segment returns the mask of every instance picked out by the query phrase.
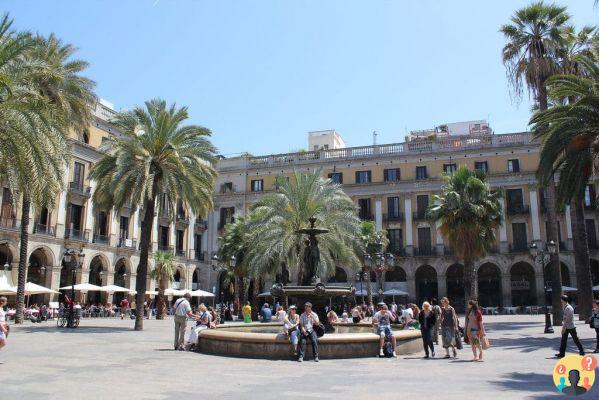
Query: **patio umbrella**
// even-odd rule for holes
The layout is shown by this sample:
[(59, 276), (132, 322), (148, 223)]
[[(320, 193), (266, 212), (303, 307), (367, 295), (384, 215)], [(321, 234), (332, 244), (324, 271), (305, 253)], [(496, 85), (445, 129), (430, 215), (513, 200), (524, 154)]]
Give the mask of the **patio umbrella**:
[(197, 289), (199, 290), (192, 291), (190, 292), (193, 298), (194, 297), (212, 297), (216, 296), (212, 293)]
[(257, 298), (258, 297), (272, 297), (271, 293), (269, 292), (265, 292), (258, 294)]
[(597, 286), (593, 286), (592, 290), (595, 291), (599, 291), (599, 285), (595, 285)]
[[(576, 292), (577, 290), (577, 288), (566, 286), (562, 286), (562, 291), (565, 292)], [(547, 291), (550, 292), (552, 291), (552, 288), (548, 288)]]
[(31, 282), (27, 282), (25, 286), (25, 294), (27, 295), (44, 294), (59, 293), (59, 292), (36, 284)]
[(393, 298), (393, 302), (395, 302), (395, 296), (409, 296), (409, 293), (403, 291), (398, 289), (389, 289), (391, 290), (384, 291), (383, 294), (388, 296), (392, 296)]
[(116, 285), (105, 285), (107, 286), (102, 286), (100, 290), (105, 292), (112, 293), (123, 292), (127, 293), (131, 293), (132, 291), (130, 289)]
[[(92, 291), (102, 291), (102, 287), (88, 283), (81, 283), (83, 284), (78, 284), (74, 285), (74, 290), (83, 292)], [(61, 287), (60, 290), (68, 290), (72, 288), (72, 286), (64, 286), (66, 287)]]
[(0, 270), (0, 294), (5, 295), (10, 295), (16, 293), (15, 289), (14, 291), (15, 285), (13, 284), (11, 272), (9, 271), (2, 270), (1, 272)]
[(361, 289), (363, 290), (356, 290), (354, 294), (356, 296), (366, 296), (367, 294), (367, 290), (365, 289)]

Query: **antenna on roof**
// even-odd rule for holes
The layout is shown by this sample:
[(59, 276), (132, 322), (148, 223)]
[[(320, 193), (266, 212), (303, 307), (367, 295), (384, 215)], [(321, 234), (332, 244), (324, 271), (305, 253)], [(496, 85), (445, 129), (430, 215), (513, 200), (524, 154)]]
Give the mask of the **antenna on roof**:
[(373, 131), (373, 145), (376, 145), (377, 143), (377, 137), (378, 135), (376, 131)]

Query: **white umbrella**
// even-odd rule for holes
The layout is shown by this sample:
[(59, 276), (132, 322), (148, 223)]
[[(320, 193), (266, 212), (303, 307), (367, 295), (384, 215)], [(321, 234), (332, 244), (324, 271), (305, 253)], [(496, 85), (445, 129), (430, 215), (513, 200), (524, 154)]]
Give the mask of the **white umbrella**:
[(13, 288), (16, 286), (13, 284), (11, 272), (9, 271), (2, 270), (1, 272), (0, 270), (0, 294), (14, 294)]
[(366, 296), (367, 294), (367, 290), (363, 289), (361, 290), (356, 290), (354, 294), (356, 295), (354, 296)]
[[(102, 288), (99, 286), (87, 283), (81, 283), (83, 284), (78, 284), (74, 285), (74, 290), (79, 291), (85, 292), (90, 291), (102, 291)], [(61, 287), (60, 290), (68, 290), (72, 288), (72, 286), (64, 286), (66, 287)]]
[(258, 294), (258, 297), (272, 297), (271, 293), (269, 292), (265, 292)]
[(190, 291), (186, 290), (182, 290), (171, 288), (169, 288), (164, 291), (164, 292), (165, 295), (170, 296), (182, 296), (186, 293)]
[(212, 297), (216, 296), (212, 293), (197, 289), (199, 290), (191, 291), (192, 298), (193, 297)]
[(59, 292), (36, 284), (31, 282), (27, 282), (25, 286), (25, 294), (27, 295), (44, 294), (59, 293)]
[(132, 291), (130, 289), (116, 285), (107, 285), (101, 287), (101, 291), (112, 293), (122, 292), (131, 293)]
[[(577, 290), (577, 288), (565, 286), (562, 286), (562, 291), (565, 292), (576, 292)], [(552, 288), (548, 288), (547, 291), (552, 291)]]
[(391, 290), (384, 291), (383, 294), (388, 296), (392, 296), (393, 298), (393, 302), (395, 302), (395, 296), (409, 296), (409, 293), (403, 291), (398, 289), (389, 289)]
[(595, 285), (597, 286), (593, 286), (592, 290), (595, 291), (599, 291), (599, 285)]

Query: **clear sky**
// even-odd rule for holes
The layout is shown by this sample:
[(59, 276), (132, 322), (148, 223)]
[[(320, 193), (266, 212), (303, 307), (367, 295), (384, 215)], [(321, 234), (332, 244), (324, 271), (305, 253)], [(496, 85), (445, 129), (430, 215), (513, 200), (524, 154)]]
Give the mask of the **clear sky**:
[[(323, 1), (285, 0), (266, 1), (138, 0), (33, 1), (27, 0), (3, 0), (0, 9), (11, 13), (17, 28), (55, 34), (80, 48), (78, 56), (92, 63), (87, 75), (97, 82), (97, 94), (115, 104), (117, 109), (129, 108), (153, 97), (161, 97), (190, 107), (191, 122), (206, 126), (213, 131), (213, 141), (223, 155), (247, 151), (257, 154), (284, 152), (307, 148), (307, 131), (335, 128), (351, 147), (372, 144), (372, 130), (378, 131), (378, 143), (402, 142), (407, 130), (430, 128), (441, 123), (488, 118), (496, 134), (526, 130), (531, 105), (527, 96), (518, 104), (511, 100), (500, 55), (504, 40), (498, 29), (514, 11), (529, 2), (512, 0)], [(593, 0), (561, 0), (567, 5), (577, 27), (599, 22), (599, 8), (593, 8)]]

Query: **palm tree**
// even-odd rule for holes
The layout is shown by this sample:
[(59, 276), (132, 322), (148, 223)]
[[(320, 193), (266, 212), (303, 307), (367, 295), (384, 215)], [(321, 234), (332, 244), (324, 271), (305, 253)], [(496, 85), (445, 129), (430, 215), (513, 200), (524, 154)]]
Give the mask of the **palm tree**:
[(484, 172), (477, 170), (471, 171), (465, 166), (461, 166), (457, 171), (450, 175), (444, 175), (445, 182), (440, 195), (433, 195), (433, 203), (427, 208), (427, 218), (440, 224), (439, 229), (442, 235), (446, 237), (451, 248), (455, 250), (457, 257), (463, 260), (464, 265), (465, 301), (478, 298), (476, 273), (473, 263), (484, 256), (492, 247), (496, 241), (495, 232), (502, 220), (502, 212), (500, 200), (502, 193), (498, 191), (492, 191), (486, 180)]
[(94, 83), (79, 75), (87, 66), (86, 62), (70, 60), (74, 50), (71, 46), (64, 46), (55, 38), (33, 37), (27, 34), (19, 35), (10, 30), (11, 22), (6, 15), (0, 25), (0, 46), (14, 56), (12, 60), (4, 59), (0, 81), (10, 83), (3, 86), (1, 113), (6, 118), (3, 132), (6, 136), (5, 150), (0, 158), (3, 163), (0, 172), (13, 192), (21, 196), (21, 223), (16, 322), (20, 323), (23, 319), (24, 291), (26, 275), (29, 215), (31, 206), (52, 208), (55, 198), (63, 188), (63, 176), (70, 153), (70, 147), (67, 136), (68, 129), (86, 126), (90, 119), (89, 102), (96, 101), (92, 91)]
[(157, 251), (154, 253), (155, 267), (150, 273), (150, 277), (158, 282), (159, 289), (157, 303), (157, 314), (156, 319), (164, 319), (166, 313), (165, 290), (170, 286), (176, 271), (176, 266), (174, 260), (174, 252)]
[[(375, 268), (373, 269), (377, 255), (377, 253), (382, 254), (386, 251), (389, 241), (386, 230), (377, 230), (374, 221), (363, 221), (361, 224), (361, 233), (360, 237), (362, 246), (360, 247), (364, 249), (365, 256), (369, 256), (370, 262), (365, 262), (364, 264), (363, 271), (367, 273), (368, 278), (367, 285), (367, 292), (368, 304), (372, 304), (373, 301), (372, 294), (371, 273), (374, 271), (379, 288), (384, 290), (384, 273)], [(377, 300), (382, 301), (379, 295)]]
[[(502, 52), (502, 57), (512, 89), (517, 98), (521, 97), (524, 84), (534, 97), (539, 110), (543, 111), (547, 109), (548, 103), (546, 81), (549, 77), (559, 71), (559, 54), (565, 46), (569, 19), (566, 8), (538, 1), (520, 9), (512, 16), (510, 24), (503, 25), (500, 29), (507, 41)], [(559, 248), (551, 257), (550, 265), (552, 280), (552, 294), (553, 321), (554, 325), (562, 325), (562, 308), (560, 302), (562, 288), (559, 255)], [(554, 180), (552, 175), (542, 184), (546, 185), (547, 227), (547, 240), (558, 243)]]
[(305, 269), (303, 264), (304, 238), (297, 230), (308, 227), (308, 221), (312, 216), (317, 219), (318, 228), (328, 229), (329, 233), (318, 235), (321, 259), (317, 273), (321, 279), (333, 276), (337, 263), (341, 263), (357, 270), (361, 263), (356, 254), (355, 249), (360, 230), (360, 222), (358, 218), (355, 205), (338, 184), (334, 184), (328, 179), (321, 178), (319, 170), (311, 173), (294, 173), (289, 179), (277, 178), (278, 189), (275, 193), (264, 196), (251, 208), (254, 214), (250, 223), (250, 236), (251, 248), (246, 257), (250, 276), (278, 275), (287, 276), (289, 271), (296, 273), (296, 283), (301, 284), (304, 280)]
[[(91, 168), (90, 177), (98, 183), (92, 199), (98, 209), (119, 211), (127, 202), (141, 210), (140, 260), (137, 270), (136, 288), (137, 292), (135, 330), (143, 330), (143, 309), (154, 215), (158, 206), (159, 212), (173, 217), (174, 206), (180, 202), (197, 216), (205, 216), (213, 207), (212, 195), (216, 173), (213, 166), (215, 162), (215, 148), (208, 139), (212, 132), (206, 128), (195, 125), (181, 126), (188, 117), (187, 107), (177, 108), (174, 104), (168, 107), (164, 100), (156, 99), (145, 102), (145, 108), (137, 107), (130, 111), (118, 113), (112, 122), (122, 135), (108, 140), (102, 148), (106, 154)], [(165, 202), (156, 202), (158, 195), (164, 196)]]
[[(587, 317), (590, 313), (592, 298), (592, 285), (584, 225), (584, 217), (583, 202), (586, 187), (594, 171), (594, 164), (599, 153), (599, 66), (596, 59), (580, 55), (574, 59), (585, 73), (581, 75), (556, 75), (548, 80), (550, 98), (556, 99), (556, 105), (548, 110), (536, 113), (531, 120), (535, 133), (542, 141), (541, 160), (538, 171), (539, 179), (544, 179), (557, 171), (561, 174), (557, 192), (558, 203), (564, 205), (572, 202), (574, 211), (573, 226), (577, 246), (575, 253), (577, 269), (577, 282), (581, 317)], [(559, 104), (559, 99), (572, 99), (567, 103)]]

